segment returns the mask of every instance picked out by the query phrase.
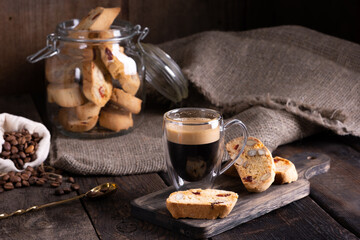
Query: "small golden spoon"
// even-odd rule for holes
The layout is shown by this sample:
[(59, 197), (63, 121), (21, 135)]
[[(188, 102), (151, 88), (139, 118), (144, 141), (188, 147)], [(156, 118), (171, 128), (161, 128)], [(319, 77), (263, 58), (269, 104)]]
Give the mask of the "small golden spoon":
[(27, 209), (21, 209), (13, 212), (9, 214), (5, 213), (0, 214), (0, 219), (4, 219), (10, 217), (14, 215), (20, 215), (26, 213), (30, 211), (37, 210), (47, 207), (53, 206), (68, 202), (85, 197), (92, 198), (103, 196), (111, 193), (116, 191), (118, 188), (117, 184), (113, 183), (104, 183), (93, 188), (87, 192), (83, 194), (76, 196), (72, 198), (58, 201), (45, 204), (38, 206), (33, 206)]

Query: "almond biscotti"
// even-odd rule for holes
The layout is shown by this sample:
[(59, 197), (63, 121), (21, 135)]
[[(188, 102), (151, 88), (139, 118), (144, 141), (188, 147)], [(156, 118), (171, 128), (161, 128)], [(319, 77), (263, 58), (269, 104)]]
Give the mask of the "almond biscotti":
[[(271, 153), (264, 145), (259, 139), (253, 137), (249, 137), (246, 144), (244, 151), (234, 165), (244, 185), (248, 191), (253, 192), (262, 192), (268, 189), (274, 181), (275, 177), (275, 165)], [(230, 156), (230, 157), (234, 158), (237, 154), (243, 144), (243, 138), (241, 137), (232, 140), (226, 144), (226, 148)]]
[(84, 104), (86, 101), (86, 99), (81, 91), (80, 85), (76, 83), (72, 83), (60, 84), (50, 83), (47, 87), (47, 94), (48, 102), (51, 103), (55, 103), (60, 106), (63, 107), (75, 107)]
[(97, 123), (98, 117), (97, 115), (89, 118), (85, 120), (79, 120), (76, 116), (74, 109), (75, 108), (61, 108), (59, 111), (58, 115), (58, 119), (63, 128), (68, 131), (75, 132), (83, 132), (88, 131), (95, 127), (96, 123)]
[(298, 177), (298, 175), (294, 164), (290, 161), (284, 158), (282, 158), (277, 156), (275, 157), (274, 158), (275, 168), (275, 172), (276, 174), (274, 183), (279, 184), (291, 183), (292, 182), (297, 181)]
[(111, 96), (113, 87), (112, 82), (110, 76), (104, 75), (98, 66), (92, 61), (84, 61), (82, 67), (83, 71), (83, 92), (87, 99), (99, 106), (102, 107), (108, 102)]
[(180, 218), (208, 219), (225, 218), (232, 210), (236, 203), (238, 198), (238, 194), (230, 191), (219, 190), (213, 189), (189, 189), (191, 190), (172, 192), (166, 201), (166, 206), (169, 211), (173, 217), (177, 219)]
[(133, 123), (132, 114), (129, 112), (119, 110), (110, 108), (103, 108), (100, 113), (99, 122), (100, 126), (105, 127), (103, 128), (109, 129), (113, 131), (118, 132), (122, 130), (126, 130), (133, 126)]
[(136, 62), (131, 58), (127, 56), (123, 53), (123, 49), (117, 44), (105, 44), (100, 46), (99, 47), (102, 61), (113, 78), (119, 82), (123, 90), (128, 93), (134, 95), (136, 94), (140, 86), (140, 80), (137, 74), (137, 69)]
[(141, 108), (142, 100), (136, 97), (131, 94), (127, 93), (120, 89), (114, 88), (110, 99), (112, 103), (113, 103), (117, 105), (134, 114), (138, 114), (141, 110)]
[(113, 8), (108, 8), (98, 7), (96, 8), (91, 10), (86, 17), (83, 18), (75, 28), (75, 30), (89, 30), (98, 31), (105, 30), (109, 29), (111, 25), (120, 12), (121, 9), (119, 7)]
[(75, 107), (75, 111), (76, 117), (80, 120), (86, 120), (95, 116), (98, 116), (101, 108), (97, 105), (89, 101), (89, 102), (86, 103), (82, 105)]

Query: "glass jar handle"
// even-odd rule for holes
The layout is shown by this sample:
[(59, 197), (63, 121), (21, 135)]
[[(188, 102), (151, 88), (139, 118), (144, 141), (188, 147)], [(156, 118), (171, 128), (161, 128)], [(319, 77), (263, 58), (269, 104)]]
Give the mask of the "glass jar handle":
[(242, 128), (243, 138), (244, 138), (243, 145), (240, 150), (239, 152), (233, 160), (229, 159), (222, 169), (220, 170), (219, 175), (220, 175), (230, 168), (237, 160), (240, 156), (244, 150), (248, 137), (248, 132), (246, 127), (244, 123), (237, 119), (233, 119), (235, 120), (230, 121), (224, 125), (225, 135), (227, 129), (235, 125), (239, 126)]
[(57, 40), (57, 36), (53, 33), (52, 33), (47, 36), (46, 47), (45, 47), (34, 54), (28, 56), (27, 59), (30, 63), (35, 63), (39, 61), (53, 56), (59, 53), (59, 51), (56, 46)]
[(143, 53), (144, 52), (145, 52), (144, 48), (142, 46), (141, 41), (147, 36), (149, 32), (149, 28), (147, 27), (146, 27), (142, 30), (141, 31), (141, 26), (139, 25), (137, 25), (134, 27), (139, 35), (138, 39), (137, 40), (137, 45)]

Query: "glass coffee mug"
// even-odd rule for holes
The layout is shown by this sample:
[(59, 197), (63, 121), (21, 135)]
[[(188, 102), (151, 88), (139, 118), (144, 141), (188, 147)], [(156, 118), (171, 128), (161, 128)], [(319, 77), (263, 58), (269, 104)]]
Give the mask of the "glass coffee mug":
[[(220, 113), (214, 110), (202, 108), (180, 108), (165, 112), (163, 119), (163, 141), (165, 149), (167, 168), (169, 176), (176, 189), (195, 188), (212, 188), (215, 178), (223, 173), (236, 162), (243, 151), (247, 140), (248, 134), (246, 126), (239, 120), (235, 119), (224, 124), (223, 119)], [(226, 164), (222, 167), (222, 163), (225, 155), (225, 131), (235, 125), (239, 126), (242, 131), (242, 135), (245, 141), (238, 155), (232, 160), (228, 160)], [(184, 186), (187, 182), (191, 184), (186, 184), (187, 187)]]

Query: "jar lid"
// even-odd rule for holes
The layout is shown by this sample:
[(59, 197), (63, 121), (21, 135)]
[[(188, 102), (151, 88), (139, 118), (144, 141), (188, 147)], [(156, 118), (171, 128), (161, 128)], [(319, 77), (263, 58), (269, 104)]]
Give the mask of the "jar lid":
[(158, 47), (154, 45), (147, 43), (138, 43), (138, 47), (143, 51), (143, 57), (146, 69), (145, 80), (152, 86), (162, 95), (168, 99), (174, 102), (179, 102), (183, 99), (188, 97), (188, 81), (183, 74), (180, 68), (174, 60), (165, 52)]

